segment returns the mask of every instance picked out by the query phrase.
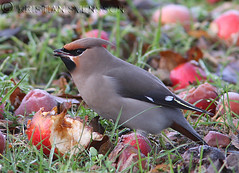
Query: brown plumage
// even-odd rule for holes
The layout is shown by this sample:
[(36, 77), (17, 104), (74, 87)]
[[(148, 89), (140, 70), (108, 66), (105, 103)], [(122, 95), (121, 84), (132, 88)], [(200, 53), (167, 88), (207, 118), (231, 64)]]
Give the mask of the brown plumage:
[(202, 144), (206, 144), (198, 134), (185, 119), (180, 109), (186, 109), (211, 114), (211, 113), (196, 107), (179, 98), (170, 91), (167, 88), (159, 79), (146, 71), (122, 60), (109, 53), (102, 45), (112, 44), (110, 42), (96, 38), (83, 38), (85, 39), (80, 39), (66, 45), (61, 49), (54, 50), (54, 55), (61, 57), (66, 66), (71, 73), (73, 79), (82, 97), (87, 104), (91, 108), (100, 115), (106, 118), (116, 120), (120, 112), (121, 112), (119, 123), (121, 125), (136, 129), (140, 129), (150, 133), (156, 134), (166, 128), (170, 127), (180, 132), (189, 138)]

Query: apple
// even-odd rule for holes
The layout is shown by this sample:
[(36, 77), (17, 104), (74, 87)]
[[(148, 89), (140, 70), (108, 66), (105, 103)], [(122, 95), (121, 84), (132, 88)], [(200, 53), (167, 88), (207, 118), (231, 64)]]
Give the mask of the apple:
[(132, 146), (136, 149), (138, 150), (138, 148), (136, 138), (137, 137), (138, 142), (140, 151), (146, 156), (147, 156), (147, 154), (151, 152), (151, 147), (152, 149), (150, 141), (144, 136), (140, 133), (136, 132), (136, 137), (134, 132), (131, 133), (126, 135), (122, 135), (120, 139), (120, 143), (121, 142), (125, 144), (128, 144)]
[(0, 130), (0, 154), (3, 154), (4, 151), (6, 146), (6, 140), (4, 136)]
[(16, 109), (15, 114), (16, 115), (20, 115), (18, 114), (24, 115), (28, 115), (32, 113), (33, 111), (36, 112), (43, 106), (45, 111), (49, 111), (55, 106), (57, 106), (57, 102), (52, 95), (43, 90), (37, 89), (33, 89), (35, 90), (31, 90), (23, 99), (22, 102), (18, 108)]
[(187, 101), (192, 104), (195, 104), (195, 106), (208, 111), (215, 114), (216, 110), (216, 100), (218, 99), (218, 95), (217, 88), (207, 83), (206, 83), (199, 85), (196, 89), (195, 87), (191, 89), (188, 91), (181, 92), (178, 96), (186, 101)]
[(49, 156), (52, 146), (55, 146), (55, 153), (62, 154), (62, 155), (69, 152), (73, 154), (78, 153), (82, 151), (87, 147), (88, 147), (91, 141), (100, 141), (103, 139), (103, 135), (102, 135), (97, 132), (93, 132), (93, 128), (87, 125), (82, 119), (69, 117), (66, 113), (66, 109), (58, 115), (57, 112), (58, 112), (55, 106), (50, 112), (44, 112), (44, 108), (42, 108), (34, 115), (32, 120), (29, 120), (26, 133), (28, 137), (28, 140), (32, 142), (32, 144), (36, 146), (39, 151), (42, 146), (45, 155)]
[(206, 73), (201, 68), (197, 66), (193, 63), (191, 61), (189, 62), (188, 62), (181, 64), (175, 68), (170, 72), (170, 78), (172, 82), (173, 87), (175, 87), (175, 90), (181, 89), (185, 88), (192, 83), (198, 80), (199, 81), (205, 80), (206, 78)]
[(190, 10), (185, 6), (177, 4), (169, 4), (167, 5), (162, 7), (162, 9), (157, 9), (154, 13), (152, 17), (152, 20), (157, 23), (159, 22), (161, 16), (161, 23), (164, 24), (175, 24), (180, 23), (183, 27), (184, 25), (185, 29), (189, 29), (191, 20), (192, 20), (192, 17), (190, 13)]
[(211, 35), (216, 35), (219, 39), (223, 40), (229, 45), (230, 45), (234, 44), (239, 45), (239, 11), (235, 10), (229, 10), (222, 14), (217, 18), (210, 24), (209, 33), (213, 34)]
[[(125, 168), (127, 171), (132, 164), (137, 163), (136, 166), (137, 167), (139, 167), (139, 162), (141, 162), (142, 168), (142, 169), (146, 170), (147, 168), (147, 159), (145, 159), (145, 155), (144, 155), (140, 153), (141, 157), (141, 160), (139, 160), (139, 157), (138, 150), (134, 147), (130, 145), (127, 146), (126, 145), (120, 154), (118, 160), (117, 168), (121, 173), (121, 171), (124, 172)], [(134, 172), (138, 172), (140, 171), (136, 168), (133, 168), (139, 171), (132, 171)]]
[(112, 162), (112, 166), (116, 166), (115, 167), (117, 170), (117, 172), (130, 172), (127, 170), (131, 169), (131, 172), (139, 172), (139, 165), (141, 161), (141, 163), (142, 169), (146, 170), (149, 163), (148, 163), (145, 155), (141, 153), (138, 153), (138, 150), (134, 147), (130, 145), (124, 144), (122, 142), (118, 142), (117, 144), (111, 153), (109, 154), (108, 159)]
[(97, 29), (95, 29), (90, 31), (89, 31), (85, 33), (85, 37), (89, 37), (100, 38), (108, 41), (109, 40), (109, 36), (108, 36), (107, 32), (106, 32), (102, 30), (101, 31)]
[(27, 129), (26, 133), (29, 140), (30, 141), (32, 141), (32, 144), (36, 146), (39, 151), (42, 146), (43, 150), (43, 153), (49, 156), (51, 148), (51, 144), (49, 138), (50, 138), (52, 122), (51, 119), (51, 113), (43, 113), (44, 108), (42, 108), (37, 112), (35, 113), (31, 121), (30, 119), (27, 124)]
[(2, 98), (0, 98), (0, 119), (3, 119), (4, 118), (3, 115), (5, 107), (4, 103), (1, 103)]
[(210, 4), (214, 4), (220, 1), (221, 0), (205, 0)]
[[(86, 35), (82, 35), (81, 38), (88, 37), (99, 38), (109, 41), (109, 38), (108, 33), (102, 30), (101, 31), (97, 29), (96, 29), (89, 31), (84, 34)], [(104, 45), (102, 46), (106, 48), (106, 46)]]
[(229, 137), (228, 136), (218, 132), (214, 131), (209, 131), (209, 132), (204, 138), (205, 142), (210, 146), (215, 147), (219, 146), (221, 147), (225, 147), (229, 145), (231, 141)]
[[(227, 111), (231, 110), (233, 112), (232, 115), (233, 117), (233, 113), (239, 115), (239, 94), (234, 92), (228, 92), (221, 96), (221, 99), (220, 97), (219, 102), (216, 109), (218, 112), (219, 110), (221, 114), (225, 114)], [(228, 102), (229, 100), (229, 104)]]

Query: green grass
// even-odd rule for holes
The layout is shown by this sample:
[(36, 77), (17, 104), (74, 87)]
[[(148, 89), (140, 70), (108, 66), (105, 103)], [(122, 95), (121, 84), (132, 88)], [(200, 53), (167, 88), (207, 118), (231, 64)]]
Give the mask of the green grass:
[[(131, 13), (138, 18), (138, 22), (129, 20), (126, 12), (116, 11), (108, 14), (92, 24), (88, 24), (88, 17), (81, 13), (68, 15), (55, 12), (42, 15), (36, 14), (20, 14), (15, 10), (9, 13), (0, 15), (0, 31), (6, 29), (17, 27), (21, 27), (21, 31), (9, 38), (0, 38), (0, 97), (5, 104), (5, 108), (4, 119), (15, 122), (15, 131), (10, 131), (9, 124), (4, 125), (8, 128), (3, 128), (7, 141), (6, 149), (0, 160), (1, 171), (24, 172), (91, 172), (93, 166), (97, 165), (97, 172), (115, 172), (117, 169), (112, 166), (112, 162), (108, 160), (108, 155), (99, 154), (95, 148), (90, 148), (79, 154), (53, 157), (54, 147), (49, 157), (44, 155), (42, 150), (38, 150), (27, 138), (25, 133), (26, 129), (26, 122), (20, 121), (13, 114), (15, 109), (10, 105), (9, 96), (18, 85), (25, 93), (34, 88), (48, 89), (55, 88), (55, 95), (60, 88), (52, 85), (53, 80), (59, 79), (62, 72), (67, 72), (66, 68), (59, 58), (53, 57), (53, 50), (60, 48), (67, 43), (80, 37), (76, 30), (84, 33), (93, 28), (107, 31), (110, 35), (110, 41), (115, 42), (116, 49), (107, 48), (112, 54), (138, 66), (143, 68), (147, 66), (146, 62), (150, 56), (157, 55), (160, 51), (170, 49), (185, 56), (186, 51), (196, 44), (197, 40), (188, 35), (180, 25), (168, 31), (161, 27), (161, 23), (154, 24), (151, 20), (151, 16), (153, 9), (145, 13), (146, 19), (142, 16), (142, 12), (138, 10), (131, 1), (128, 1), (132, 9)], [(151, 138), (153, 145), (153, 150), (146, 158), (151, 165), (153, 167), (162, 163), (169, 165), (168, 171), (182, 172), (183, 166), (182, 167), (183, 160), (181, 156), (187, 145), (193, 144), (188, 139), (187, 143), (177, 143), (167, 140), (164, 131), (162, 135), (158, 135)], [(222, 122), (217, 121), (207, 116), (198, 116), (197, 120), (190, 119), (191, 112), (187, 111), (185, 115), (193, 127), (199, 127), (213, 129), (227, 133), (231, 131), (235, 132), (235, 128), (232, 121), (234, 119), (229, 110), (221, 117)], [(219, 89), (220, 96), (230, 91), (239, 92), (239, 85), (230, 84), (224, 81), (213, 73), (215, 69), (204, 58), (200, 64), (204, 67), (208, 74), (208, 83), (211, 79), (215, 81), (211, 84), (215, 86)], [(115, 146), (120, 132), (124, 130), (121, 124), (100, 118), (100, 122), (106, 130), (105, 133), (109, 136)], [(235, 56), (238, 52), (237, 47), (226, 47), (219, 43), (215, 43), (202, 52), (206, 53), (219, 49), (224, 52), (221, 64), (225, 67), (228, 63), (227, 56)], [(94, 111), (83, 106), (80, 106), (68, 112), (71, 116), (78, 116), (83, 118), (87, 115), (91, 119), (97, 115)], [(209, 11), (218, 5), (210, 6), (203, 1), (184, 1), (176, 1), (189, 7), (199, 6), (204, 10)], [(66, 93), (74, 95), (78, 92), (76, 88), (72, 82), (68, 82)], [(202, 169), (202, 153), (200, 153), (200, 161), (197, 167), (199, 171)], [(149, 165), (147, 170), (143, 170), (142, 165), (139, 163), (139, 172), (145, 172), (150, 171)], [(129, 37), (131, 33), (136, 37), (131, 44)], [(198, 129), (204, 137), (209, 129), (202, 130)], [(14, 2), (14, 8), (18, 5), (24, 6), (24, 3)], [(189, 170), (194, 169), (194, 165), (189, 162)], [(72, 4), (69, 2), (64, 4), (65, 8)], [(10, 79), (14, 79), (17, 83), (16, 87)], [(147, 49), (143, 51), (144, 45), (148, 45)], [(207, 19), (202, 16), (202, 21)], [(131, 166), (129, 171), (133, 171)], [(80, 21), (81, 25), (76, 24)], [(233, 3), (238, 4), (235, 0)], [(207, 24), (204, 28), (208, 28)], [(239, 115), (235, 115), (237, 119)]]

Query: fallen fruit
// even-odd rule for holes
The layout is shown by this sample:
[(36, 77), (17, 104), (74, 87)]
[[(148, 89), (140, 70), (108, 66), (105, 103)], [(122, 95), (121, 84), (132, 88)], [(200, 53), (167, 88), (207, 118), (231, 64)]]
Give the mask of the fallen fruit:
[(205, 80), (206, 78), (206, 74), (201, 68), (190, 62), (186, 62), (186, 63), (181, 64), (175, 68), (170, 72), (170, 78), (172, 82), (173, 87), (175, 87), (175, 90), (181, 89), (185, 88), (192, 83), (198, 80), (198, 81)]
[(0, 119), (3, 119), (3, 115), (5, 107), (4, 103), (1, 103), (2, 98), (0, 98)]
[(209, 132), (204, 138), (205, 142), (210, 146), (215, 147), (219, 146), (221, 147), (225, 147), (229, 145), (231, 141), (229, 137), (228, 136), (218, 132), (213, 131), (209, 131)]
[(158, 23), (161, 18), (161, 24), (176, 24), (178, 23), (185, 27), (187, 29), (189, 29), (190, 23), (192, 19), (190, 12), (190, 11), (186, 6), (175, 4), (168, 4), (170, 5), (163, 6), (162, 9), (159, 9), (155, 11), (152, 17), (153, 21), (157, 23)]
[[(109, 41), (109, 38), (108, 33), (102, 30), (101, 31), (97, 29), (96, 29), (89, 31), (85, 33), (85, 35), (80, 38), (88, 37), (99, 38)], [(106, 46), (104, 45), (102, 46), (106, 48)]]
[(29, 140), (31, 140), (33, 145), (36, 145), (39, 150), (42, 146), (44, 154), (49, 155), (51, 150), (52, 146), (55, 146), (55, 153), (66, 154), (64, 153), (70, 152), (73, 154), (80, 152), (88, 146), (92, 140), (94, 141), (98, 141), (102, 140), (103, 136), (97, 132), (93, 132), (93, 128), (86, 125), (84, 121), (78, 118), (74, 118), (66, 116), (66, 110), (57, 115), (57, 108), (55, 107), (49, 112), (43, 112), (43, 107), (34, 115), (32, 120), (28, 122), (28, 125), (26, 133)]
[(101, 31), (97, 29), (92, 30), (85, 33), (85, 37), (89, 37), (100, 38), (105, 40), (109, 40), (109, 38), (107, 32), (106, 32), (102, 30)]
[(210, 4), (214, 4), (220, 1), (221, 0), (205, 0)]
[(31, 90), (23, 99), (22, 102), (18, 108), (16, 109), (15, 114), (16, 115), (20, 115), (18, 114), (24, 115), (28, 115), (32, 113), (33, 111), (36, 112), (43, 106), (45, 111), (50, 111), (53, 107), (57, 106), (57, 102), (52, 95), (43, 90), (37, 89), (33, 89), (35, 90)]
[(213, 21), (210, 25), (209, 31), (212, 35), (216, 35), (219, 39), (226, 41), (226, 43), (230, 45), (234, 44), (239, 45), (239, 11), (235, 10), (229, 10), (221, 15)]
[(47, 155), (49, 155), (50, 154), (51, 146), (50, 140), (49, 140), (51, 132), (51, 127), (53, 123), (51, 119), (51, 116), (55, 114), (55, 112), (43, 112), (44, 108), (42, 108), (37, 112), (35, 113), (32, 119), (28, 121), (26, 135), (27, 133), (28, 139), (28, 140), (32, 141), (32, 144), (36, 146), (39, 151), (42, 146), (43, 150), (43, 153)]
[[(139, 172), (139, 164), (141, 164), (142, 168), (142, 169), (146, 170), (149, 165), (146, 158), (144, 154), (140, 153), (140, 156), (137, 149), (130, 145), (126, 145), (122, 143), (118, 143), (114, 149), (109, 155), (109, 160), (114, 163), (113, 164), (116, 168), (118, 172), (127, 172), (131, 169), (132, 172)], [(136, 163), (138, 164), (135, 164)]]
[(6, 140), (4, 136), (0, 130), (0, 155), (3, 154), (4, 150), (5, 150)]
[[(217, 111), (220, 111), (221, 114), (225, 114), (226, 112), (231, 111), (232, 113), (232, 117), (235, 114), (239, 115), (239, 94), (234, 92), (228, 92), (221, 96), (221, 99), (220, 97), (219, 102), (216, 108)], [(229, 100), (229, 104), (228, 102)]]
[[(122, 135), (120, 139), (120, 142), (123, 142), (124, 144), (128, 144), (132, 146), (136, 149), (138, 150), (137, 142), (138, 139), (139, 150), (140, 148), (141, 153), (143, 153), (146, 157), (147, 155), (147, 154), (151, 152), (151, 147), (152, 149), (150, 141), (144, 136), (141, 134), (137, 132), (136, 131), (136, 135), (133, 131), (132, 133), (126, 135)], [(136, 139), (137, 136), (137, 140)]]
[(195, 87), (191, 89), (188, 91), (181, 92), (178, 96), (188, 102), (195, 105), (195, 106), (208, 111), (215, 114), (216, 110), (216, 101), (218, 96), (217, 89), (217, 88), (207, 83), (206, 83), (199, 85), (196, 89)]

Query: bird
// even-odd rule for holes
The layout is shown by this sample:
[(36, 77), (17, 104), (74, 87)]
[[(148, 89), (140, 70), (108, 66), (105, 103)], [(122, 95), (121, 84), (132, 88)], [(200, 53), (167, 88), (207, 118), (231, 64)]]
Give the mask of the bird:
[(194, 129), (185, 118), (181, 109), (190, 110), (212, 115), (213, 114), (197, 107), (181, 99), (168, 89), (160, 79), (147, 71), (112, 55), (103, 45), (109, 45), (114, 46), (114, 44), (109, 41), (98, 38), (83, 38), (74, 41), (63, 46), (63, 48), (54, 50), (54, 56), (60, 57), (63, 62), (70, 73), (75, 84), (81, 96), (87, 105), (97, 113), (104, 118), (116, 121), (118, 120), (118, 124), (123, 126), (153, 134), (159, 134), (162, 130), (170, 127), (184, 135), (190, 139), (198, 143), (207, 145), (206, 143)]

